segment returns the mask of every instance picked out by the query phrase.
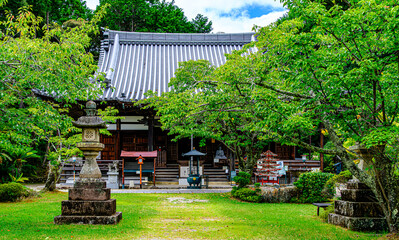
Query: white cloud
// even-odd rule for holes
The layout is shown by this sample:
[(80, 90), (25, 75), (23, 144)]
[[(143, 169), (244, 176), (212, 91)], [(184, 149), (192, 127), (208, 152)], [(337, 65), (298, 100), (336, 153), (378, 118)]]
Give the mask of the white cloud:
[(90, 9), (95, 10), (97, 5), (99, 5), (99, 0), (86, 0), (86, 4)]
[(175, 4), (181, 8), (182, 8), (186, 16), (190, 19), (194, 18), (199, 13), (209, 18), (213, 24), (213, 32), (224, 32), (228, 33), (241, 32), (250, 32), (254, 25), (265, 26), (275, 21), (288, 11), (272, 12), (256, 18), (250, 18), (247, 13), (237, 14), (234, 16), (224, 16), (221, 14), (231, 12), (249, 5), (268, 5), (277, 8), (283, 8), (282, 4), (273, 0), (175, 0)]
[(263, 16), (255, 18), (251, 18), (245, 17), (234, 18), (214, 16), (208, 15), (208, 17), (212, 20), (213, 26), (213, 32), (217, 33), (218, 32), (232, 33), (243, 32), (251, 32), (254, 25), (261, 26), (265, 26), (275, 21), (288, 11), (284, 11), (282, 12), (273, 12)]

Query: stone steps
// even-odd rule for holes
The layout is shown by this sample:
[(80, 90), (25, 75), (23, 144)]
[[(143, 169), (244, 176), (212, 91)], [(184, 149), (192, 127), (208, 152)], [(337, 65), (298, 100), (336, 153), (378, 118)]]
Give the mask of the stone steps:
[(179, 170), (178, 168), (171, 168), (167, 167), (169, 168), (157, 168), (156, 171), (156, 182), (178, 182)]

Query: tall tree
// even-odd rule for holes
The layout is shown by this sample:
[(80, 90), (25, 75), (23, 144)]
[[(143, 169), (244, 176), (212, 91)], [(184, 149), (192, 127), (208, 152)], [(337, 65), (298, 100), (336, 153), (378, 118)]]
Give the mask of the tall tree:
[[(36, 37), (36, 32), (40, 25), (42, 18), (34, 16), (27, 7), (23, 7), (18, 16), (10, 16), (8, 22), (1, 22), (4, 26), (4, 30), (0, 32), (0, 146), (0, 152), (12, 156), (19, 152), (28, 152), (33, 148), (37, 149), (48, 142), (53, 142), (59, 158), (51, 158), (56, 165), (57, 160), (65, 157), (63, 151), (58, 151), (61, 145), (60, 138), (68, 138), (73, 132), (71, 128), (72, 118), (65, 114), (66, 107), (80, 99), (85, 100), (89, 98), (95, 98), (100, 92), (96, 82), (89, 81), (97, 67), (94, 63), (92, 55), (87, 53), (85, 49), (90, 43), (89, 33), (97, 30), (97, 23), (103, 14), (104, 10), (98, 12), (91, 22), (82, 21), (81, 26), (70, 29), (64, 29), (56, 25), (49, 31), (45, 30), (42, 38)], [(58, 104), (42, 100), (40, 96), (48, 96), (54, 99)]]
[(101, 24), (101, 25), (109, 28), (113, 30), (144, 32), (168, 32), (172, 33), (197, 32), (210, 32), (212, 29), (212, 22), (207, 19), (206, 17), (200, 16), (190, 22), (184, 14), (183, 10), (176, 6), (173, 1), (169, 2), (157, 0), (100, 0), (100, 6), (107, 3), (111, 5), (111, 7)]
[(209, 21), (209, 19), (201, 14), (197, 14), (197, 16), (193, 19), (192, 19), (191, 23), (194, 29), (194, 32), (199, 33), (208, 33), (212, 31), (213, 30), (212, 25), (212, 21)]

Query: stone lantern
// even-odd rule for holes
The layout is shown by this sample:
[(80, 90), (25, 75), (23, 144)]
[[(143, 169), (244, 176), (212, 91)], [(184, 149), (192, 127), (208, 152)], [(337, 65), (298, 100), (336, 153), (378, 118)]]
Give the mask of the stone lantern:
[(106, 187), (106, 182), (101, 179), (102, 175), (97, 163), (96, 158), (101, 150), (104, 148), (104, 144), (100, 143), (100, 138), (99, 129), (106, 128), (106, 124), (101, 118), (97, 116), (96, 104), (92, 101), (87, 101), (85, 111), (88, 116), (83, 116), (73, 123), (77, 128), (82, 128), (82, 142), (77, 143), (77, 147), (82, 150), (85, 157), (85, 162), (79, 174), (79, 180), (75, 183), (73, 188), (69, 190), (69, 196), (67, 201), (62, 201), (62, 214), (54, 218), (54, 223), (59, 224), (117, 224), (122, 218), (122, 212), (116, 212), (116, 199), (110, 199), (110, 189)]

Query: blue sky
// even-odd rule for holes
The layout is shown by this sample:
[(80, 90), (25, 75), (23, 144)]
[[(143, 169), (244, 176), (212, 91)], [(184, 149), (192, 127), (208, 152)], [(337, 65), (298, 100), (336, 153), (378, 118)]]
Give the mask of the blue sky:
[[(213, 32), (224, 32), (228, 33), (239, 32), (250, 32), (254, 25), (265, 26), (275, 21), (282, 16), (286, 12), (281, 3), (273, 0), (175, 0), (175, 4), (181, 8), (189, 19), (194, 18), (199, 12), (213, 21)], [(98, 3), (98, 0), (86, 0), (88, 7), (94, 9)]]

